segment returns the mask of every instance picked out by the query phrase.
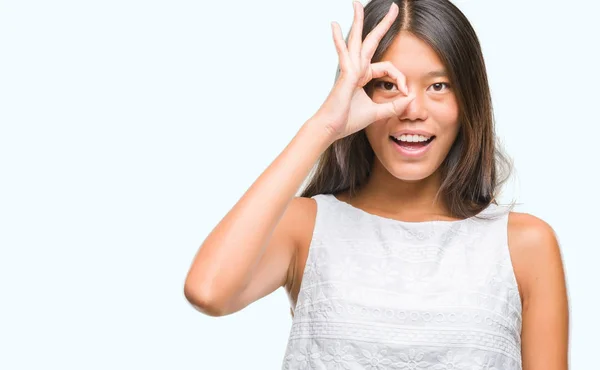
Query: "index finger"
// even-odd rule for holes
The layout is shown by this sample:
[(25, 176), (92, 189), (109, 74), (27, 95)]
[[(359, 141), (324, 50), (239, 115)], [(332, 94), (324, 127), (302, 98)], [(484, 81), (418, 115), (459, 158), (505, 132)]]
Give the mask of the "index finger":
[(381, 40), (393, 23), (399, 11), (398, 5), (393, 1), (387, 14), (374, 29), (370, 31), (363, 42), (363, 47), (361, 53), (361, 57), (368, 60), (370, 62)]

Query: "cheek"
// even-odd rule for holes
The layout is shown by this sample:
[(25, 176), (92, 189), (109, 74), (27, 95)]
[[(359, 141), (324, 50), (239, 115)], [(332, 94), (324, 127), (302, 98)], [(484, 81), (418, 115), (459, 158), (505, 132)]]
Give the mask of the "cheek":
[(435, 121), (439, 124), (441, 128), (453, 130), (458, 124), (459, 110), (457, 105), (454, 101), (443, 104), (436, 105), (430, 112)]
[(384, 120), (379, 120), (381, 121), (376, 121), (371, 124), (365, 128), (365, 133), (372, 146), (373, 144), (373, 140), (377, 140), (377, 138), (382, 136), (383, 135), (387, 135), (386, 132), (386, 121)]

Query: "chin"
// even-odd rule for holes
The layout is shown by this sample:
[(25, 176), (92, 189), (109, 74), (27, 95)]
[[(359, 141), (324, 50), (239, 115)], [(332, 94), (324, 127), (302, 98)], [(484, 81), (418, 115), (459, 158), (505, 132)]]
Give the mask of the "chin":
[(433, 174), (431, 173), (416, 172), (412, 173), (405, 171), (399, 171), (396, 173), (392, 173), (392, 177), (393, 176), (399, 180), (406, 182), (418, 182), (423, 180), (431, 176)]
[(426, 164), (422, 163), (395, 163), (389, 169), (388, 167), (388, 172), (394, 177), (399, 180), (407, 182), (416, 182), (421, 181), (430, 177), (436, 172), (434, 168), (432, 168)]

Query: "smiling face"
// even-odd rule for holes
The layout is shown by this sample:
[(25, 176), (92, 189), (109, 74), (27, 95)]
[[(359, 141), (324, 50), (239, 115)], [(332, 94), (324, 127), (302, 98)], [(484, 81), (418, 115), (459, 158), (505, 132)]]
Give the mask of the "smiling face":
[[(445, 67), (433, 49), (427, 44), (408, 32), (402, 31), (382, 56), (381, 61), (389, 61), (405, 75), (408, 88), (416, 97), (401, 115), (374, 122), (364, 130), (376, 157), (373, 166), (373, 172), (386, 170), (395, 178), (406, 181), (417, 181), (428, 177), (436, 172), (446, 157), (459, 132), (459, 109), (454, 90), (446, 73)], [(386, 77), (372, 81), (371, 99), (376, 103), (391, 101), (403, 95), (392, 78)], [(422, 154), (419, 150), (402, 149), (402, 147), (416, 147), (420, 144), (398, 144), (390, 136), (405, 131), (420, 131), (435, 136)], [(403, 140), (412, 140), (407, 137), (402, 137)]]

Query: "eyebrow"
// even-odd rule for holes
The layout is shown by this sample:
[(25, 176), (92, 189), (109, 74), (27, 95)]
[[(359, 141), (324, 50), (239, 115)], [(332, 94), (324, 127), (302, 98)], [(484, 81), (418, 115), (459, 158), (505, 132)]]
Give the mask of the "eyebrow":
[[(444, 77), (449, 78), (449, 76), (446, 70), (442, 69), (443, 70), (437, 70), (431, 71), (423, 75), (424, 79), (425, 78)], [(373, 81), (382, 81), (386, 80), (387, 76), (382, 77), (373, 79)]]
[(425, 73), (425, 77), (448, 77), (446, 70), (435, 70), (437, 71), (432, 71), (426, 74)]

